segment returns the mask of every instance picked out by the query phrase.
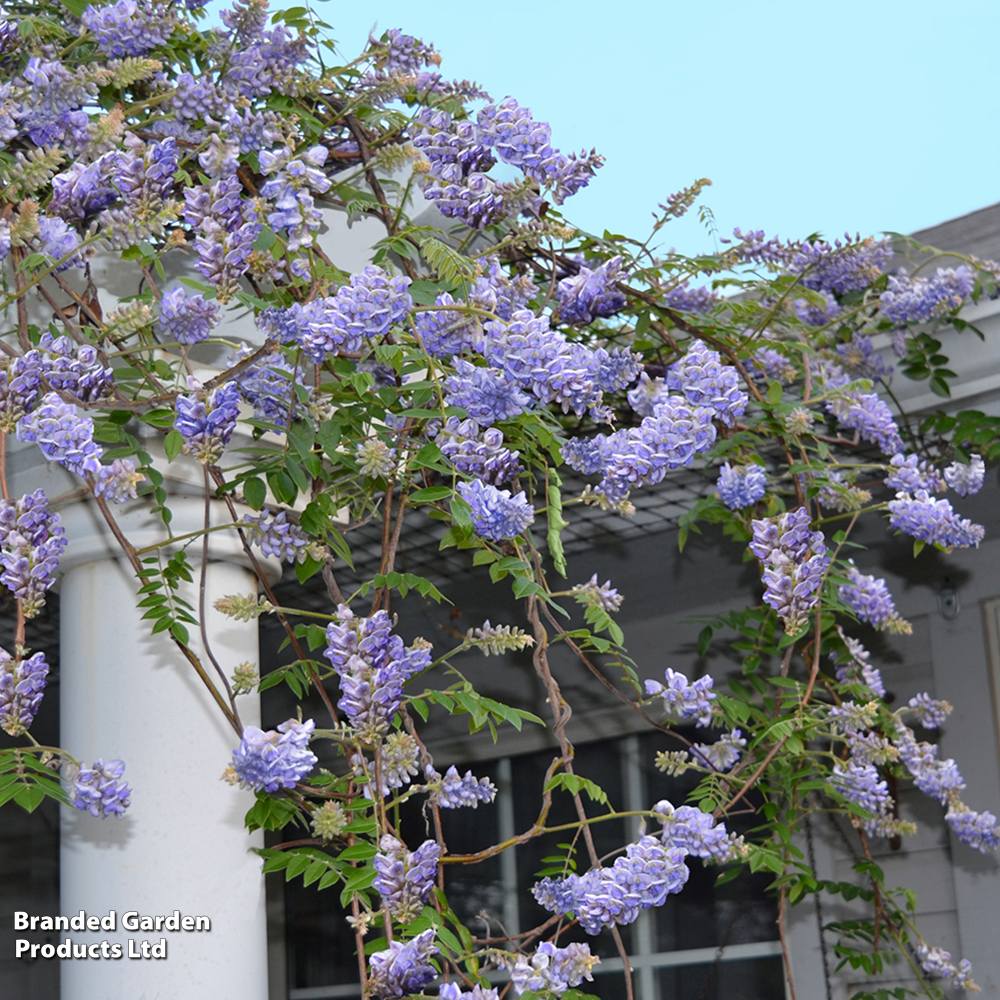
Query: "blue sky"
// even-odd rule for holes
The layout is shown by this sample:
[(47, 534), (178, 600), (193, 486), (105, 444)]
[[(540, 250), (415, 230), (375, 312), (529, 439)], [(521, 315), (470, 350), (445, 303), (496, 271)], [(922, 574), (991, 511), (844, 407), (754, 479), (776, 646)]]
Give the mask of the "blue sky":
[[(851, 232), (912, 231), (1000, 200), (1000, 107), (996, 53), (1000, 13), (996, 0), (964, 0), (960, 3), (886, 0), (716, 0), (712, 4), (544, 0), (475, 4), (379, 0), (350, 4), (336, 0), (315, 5), (348, 57), (357, 54), (375, 23), (377, 34), (393, 26), (432, 42), (443, 56), (441, 71), (450, 77), (475, 79), (498, 99), (509, 94), (552, 125), (553, 144), (566, 151), (596, 146), (608, 162), (588, 188), (566, 203), (567, 215), (583, 228), (647, 236), (651, 211), (671, 193), (704, 175), (714, 183), (701, 200), (710, 206), (724, 236), (736, 225), (786, 237)], [(711, 248), (713, 238), (691, 218), (662, 231), (664, 242), (688, 252)]]

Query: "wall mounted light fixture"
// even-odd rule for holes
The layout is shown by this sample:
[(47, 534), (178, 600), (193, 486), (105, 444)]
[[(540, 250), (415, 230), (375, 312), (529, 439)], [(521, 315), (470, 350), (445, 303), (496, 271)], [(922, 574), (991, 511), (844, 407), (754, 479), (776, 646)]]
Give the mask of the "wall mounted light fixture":
[(957, 618), (961, 609), (959, 595), (953, 580), (949, 577), (944, 577), (941, 582), (941, 586), (937, 596), (938, 609), (942, 617), (949, 621)]

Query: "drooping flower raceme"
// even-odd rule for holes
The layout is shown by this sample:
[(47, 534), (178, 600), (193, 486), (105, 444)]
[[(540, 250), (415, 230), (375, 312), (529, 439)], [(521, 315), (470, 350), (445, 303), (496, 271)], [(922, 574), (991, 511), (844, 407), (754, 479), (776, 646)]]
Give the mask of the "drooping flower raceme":
[(478, 808), (479, 802), (490, 803), (494, 800), (497, 790), (488, 777), (477, 778), (469, 771), (462, 777), (454, 765), (450, 766), (443, 777), (431, 765), (427, 765), (426, 772), (427, 780), (432, 789), (432, 797), (441, 807), (450, 809), (466, 807)]
[(474, 529), (479, 536), (495, 541), (499, 541), (516, 537), (534, 521), (535, 509), (526, 499), (523, 491), (512, 496), (510, 490), (500, 490), (490, 484), (475, 480), (458, 483), (457, 492), (470, 505)]
[(74, 405), (64, 402), (56, 392), (50, 392), (43, 397), (40, 405), (20, 420), (17, 425), (17, 436), (20, 441), (37, 443), (46, 459), (57, 462), (72, 472), (82, 477), (88, 473), (95, 475), (99, 473), (102, 450), (93, 440), (94, 425), (92, 418), (79, 416)]
[(743, 414), (748, 401), (747, 393), (740, 388), (740, 375), (734, 367), (722, 364), (720, 355), (706, 346), (700, 341), (694, 341), (683, 357), (668, 368), (666, 379), (667, 389), (682, 392), (690, 404), (712, 408), (716, 418), (728, 426), (733, 426), (735, 418)]
[(599, 957), (591, 955), (589, 944), (573, 942), (562, 948), (557, 948), (553, 942), (545, 941), (538, 945), (532, 956), (519, 955), (511, 969), (511, 981), (518, 996), (528, 990), (535, 992), (550, 991), (560, 997), (569, 987), (575, 987), (585, 980), (593, 981), (592, 968), (601, 962)]
[(622, 257), (616, 256), (592, 268), (586, 264), (597, 264), (594, 260), (586, 263), (580, 262), (578, 273), (559, 281), (556, 291), (559, 317), (564, 323), (588, 324), (598, 317), (609, 317), (624, 308), (626, 301), (625, 295), (617, 289), (617, 282), (627, 280), (628, 276), (621, 272)]
[(901, 621), (885, 581), (872, 575), (863, 575), (851, 562), (846, 571), (851, 583), (839, 586), (838, 593), (840, 598), (853, 609), (858, 618), (879, 630), (890, 626)]
[(390, 998), (403, 997), (422, 992), (424, 987), (430, 984), (437, 975), (437, 971), (430, 962), (430, 957), (441, 950), (433, 944), (436, 931), (432, 926), (405, 944), (397, 940), (392, 942), (386, 950), (376, 952), (370, 956), (370, 970), (368, 986), (371, 996), (384, 1000)]
[(713, 688), (713, 678), (706, 674), (690, 683), (685, 675), (670, 668), (665, 668), (666, 686), (654, 680), (645, 680), (646, 695), (653, 696), (659, 695), (663, 698), (667, 714), (675, 720), (686, 720), (695, 719), (700, 726), (707, 726), (711, 722), (712, 703), (717, 698)]
[[(870, 654), (859, 641), (845, 635), (840, 632), (850, 659), (846, 664), (836, 666), (835, 673), (838, 680), (842, 683), (863, 683), (880, 697), (884, 697), (886, 693), (879, 669), (870, 664)], [(831, 659), (836, 659), (837, 653), (830, 653)]]
[(40, 706), (46, 685), (49, 668), (43, 652), (38, 652), (25, 659), (16, 659), (0, 647), (0, 727), (11, 736), (22, 736), (30, 727)]
[(116, 504), (121, 504), (128, 500), (137, 498), (137, 485), (145, 479), (145, 475), (137, 471), (133, 462), (129, 459), (115, 459), (110, 465), (102, 466), (96, 478), (95, 487), (95, 494)]
[(938, 728), (942, 726), (953, 709), (951, 704), (946, 701), (933, 700), (928, 693), (920, 693), (909, 700), (908, 707), (914, 711), (923, 727), (929, 729)]
[(189, 295), (181, 285), (162, 295), (159, 307), (159, 325), (166, 339), (189, 345), (200, 342), (208, 338), (213, 328), (221, 322), (221, 308), (218, 303), (205, 300), (201, 294)]
[(742, 737), (741, 730), (737, 729), (721, 736), (718, 741), (713, 744), (694, 743), (689, 753), (692, 761), (703, 766), (707, 764), (718, 771), (724, 772), (730, 770), (740, 758), (742, 749), (746, 747), (747, 740)]
[(275, 730), (264, 731), (254, 726), (245, 727), (240, 745), (233, 753), (233, 767), (241, 785), (259, 791), (273, 792), (281, 788), (293, 788), (315, 765), (318, 759), (307, 747), (315, 726), (313, 719), (302, 723), (290, 718)]
[(232, 380), (218, 387), (206, 398), (204, 393), (193, 396), (178, 396), (176, 403), (177, 414), (173, 427), (183, 436), (185, 449), (204, 465), (213, 465), (219, 460), (236, 426), (240, 396), (238, 385)]
[(906, 492), (897, 492), (895, 499), (887, 504), (890, 514), (890, 526), (919, 540), (946, 547), (978, 547), (985, 534), (984, 526), (973, 524), (969, 519), (959, 517), (946, 499), (935, 499), (922, 490), (918, 490), (912, 496)]
[(261, 513), (255, 516), (247, 514), (243, 518), (250, 543), (259, 546), (263, 555), (275, 557), (291, 564), (304, 561), (309, 540), (297, 523), (288, 520), (287, 511), (276, 511), (266, 507)]
[(717, 823), (711, 815), (691, 806), (674, 807), (668, 800), (662, 800), (653, 806), (652, 811), (663, 824), (661, 838), (663, 843), (693, 856), (720, 861), (728, 861), (741, 856), (745, 850), (742, 837), (729, 833), (723, 823)]
[(529, 408), (531, 401), (527, 394), (522, 391), (517, 383), (509, 379), (496, 369), (478, 367), (459, 357), (455, 362), (455, 373), (448, 376), (444, 384), (446, 405), (462, 407), (481, 427), (488, 427), (500, 421), (518, 416)]
[(969, 465), (958, 462), (953, 463), (944, 469), (943, 474), (948, 486), (961, 496), (973, 495), (979, 492), (983, 485), (985, 477), (985, 464), (980, 455), (972, 455)]
[(375, 745), (386, 732), (402, 701), (404, 682), (431, 665), (430, 645), (420, 639), (407, 649), (400, 637), (392, 634), (390, 616), (383, 610), (367, 618), (356, 617), (345, 604), (337, 608), (337, 621), (327, 626), (327, 646), (324, 652), (339, 676), (343, 694), (337, 705), (347, 716), (362, 741)]
[(583, 584), (576, 585), (572, 588), (571, 593), (577, 601), (585, 606), (593, 606), (608, 612), (617, 611), (625, 598), (613, 587), (608, 579), (603, 585), (599, 585), (596, 572), (590, 580)]
[(767, 488), (767, 476), (763, 469), (756, 464), (731, 466), (726, 461), (721, 468), (717, 484), (718, 495), (730, 509), (737, 510), (753, 505), (765, 495)]
[(490, 427), (481, 432), (478, 423), (471, 418), (463, 420), (451, 415), (433, 438), (444, 456), (459, 472), (495, 486), (511, 480), (521, 471), (518, 453), (503, 446), (503, 433), (495, 427)]
[(121, 780), (126, 765), (120, 760), (111, 760), (106, 763), (102, 760), (98, 760), (89, 768), (80, 768), (73, 779), (74, 784), (69, 793), (74, 807), (95, 817), (106, 818), (111, 815), (121, 818), (130, 803), (131, 789), (127, 783)]
[(775, 518), (753, 521), (753, 539), (749, 548), (764, 564), (763, 581), (766, 586), (764, 601), (778, 612), (788, 634), (797, 633), (805, 626), (808, 614), (817, 603), (822, 582), (830, 563), (822, 533), (810, 531), (808, 510), (798, 507)]
[(988, 811), (977, 813), (959, 803), (952, 805), (945, 817), (956, 836), (964, 843), (978, 850), (984, 854), (1000, 846), (1000, 826), (995, 815)]
[(893, 470), (884, 478), (885, 485), (897, 491), (912, 494), (919, 490), (924, 490), (929, 494), (943, 491), (946, 484), (940, 472), (932, 465), (915, 454), (905, 455), (900, 453), (893, 456), (890, 461)]
[(395, 837), (387, 834), (379, 842), (380, 851), (373, 860), (376, 875), (372, 885), (379, 892), (393, 919), (403, 924), (409, 924), (419, 915), (435, 881), (441, 848), (435, 840), (427, 840), (413, 852), (409, 852)]
[(948, 980), (953, 984), (971, 992), (978, 992), (979, 988), (971, 979), (972, 967), (970, 962), (966, 959), (961, 959), (957, 966), (953, 964), (951, 954), (940, 947), (930, 947), (922, 942), (916, 946), (916, 953), (924, 972), (933, 976), (939, 976)]
[(890, 276), (887, 289), (880, 297), (882, 312), (897, 324), (920, 323), (952, 311), (960, 307), (973, 288), (974, 276), (971, 270), (963, 265), (956, 269), (938, 268), (931, 278), (912, 277), (902, 273)]
[(45, 592), (55, 584), (59, 558), (67, 544), (59, 513), (48, 513), (46, 497), (42, 488), (17, 500), (0, 499), (0, 563), (3, 567), (0, 581), (10, 589), (21, 602), (21, 610), (25, 617), (31, 619), (40, 611), (45, 602)]

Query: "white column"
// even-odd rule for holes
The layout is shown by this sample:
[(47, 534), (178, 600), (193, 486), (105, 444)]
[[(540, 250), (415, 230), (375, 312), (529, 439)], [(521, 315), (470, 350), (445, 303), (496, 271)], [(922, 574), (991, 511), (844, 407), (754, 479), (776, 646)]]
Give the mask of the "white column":
[[(153, 637), (135, 604), (138, 584), (93, 504), (78, 504), (62, 513), (70, 542), (61, 565), (61, 745), (88, 764), (98, 758), (124, 760), (133, 799), (124, 818), (101, 820), (71, 808), (63, 807), (61, 854), (61, 913), (105, 916), (115, 910), (117, 930), (68, 934), (75, 942), (117, 942), (123, 946), (125, 958), (63, 960), (61, 995), (68, 1000), (267, 1000), (265, 895), (260, 860), (249, 848), (264, 846), (261, 832), (248, 836), (242, 820), (254, 797), (219, 780), (239, 739), (188, 662), (162, 633)], [(258, 661), (258, 637), (253, 623), (234, 623), (210, 607), (219, 596), (257, 590), (234, 531), (212, 534), (207, 582), (207, 629), (213, 652), (228, 675), (242, 660)], [(152, 916), (175, 913), (209, 918), (210, 932), (124, 931), (121, 920), (128, 910)], [(163, 525), (137, 505), (120, 517), (125, 533), (138, 547), (164, 537)], [(203, 499), (173, 498), (175, 535), (202, 527)], [(166, 942), (166, 959), (129, 958), (129, 941)], [(237, 699), (243, 724), (259, 724), (259, 704), (256, 695)], [(187, 550), (196, 581), (185, 596), (196, 608), (201, 539)], [(216, 524), (228, 518), (219, 505)], [(192, 626), (192, 646), (201, 649)]]

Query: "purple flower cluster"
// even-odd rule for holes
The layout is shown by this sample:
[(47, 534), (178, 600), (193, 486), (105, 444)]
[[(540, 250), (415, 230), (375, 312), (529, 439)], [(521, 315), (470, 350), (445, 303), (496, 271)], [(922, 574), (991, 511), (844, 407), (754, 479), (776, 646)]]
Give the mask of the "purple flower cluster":
[(746, 747), (746, 739), (742, 737), (741, 730), (737, 729), (723, 735), (713, 744), (694, 743), (689, 753), (692, 763), (703, 766), (707, 765), (720, 772), (725, 772), (730, 770), (740, 758), (742, 749)]
[(82, 25), (95, 35), (99, 47), (106, 56), (113, 59), (142, 56), (156, 48), (166, 44), (174, 29), (175, 21), (170, 10), (162, 10), (162, 5), (133, 0), (118, 0), (115, 4), (103, 7), (88, 6), (80, 17)]
[(646, 836), (627, 847), (625, 855), (618, 858), (611, 868), (596, 867), (581, 877), (573, 874), (557, 882), (547, 878), (534, 886), (533, 895), (542, 906), (556, 913), (575, 912), (586, 934), (597, 935), (604, 926), (626, 925), (635, 921), (642, 910), (663, 905), (668, 895), (681, 891), (690, 873), (684, 861), (685, 852), (681, 847), (665, 846), (656, 837)]
[(318, 759), (307, 747), (316, 724), (311, 719), (303, 723), (290, 718), (275, 730), (263, 731), (255, 726), (245, 726), (240, 745), (233, 753), (233, 766), (242, 786), (252, 788), (256, 791), (274, 792), (281, 788), (292, 788), (313, 769)]
[(763, 468), (755, 464), (732, 466), (727, 461), (721, 468), (717, 484), (718, 495), (730, 509), (737, 510), (752, 506), (767, 493), (767, 477)]
[(985, 464), (980, 455), (972, 455), (969, 464), (957, 462), (953, 463), (944, 469), (943, 475), (947, 485), (962, 497), (978, 493), (983, 485), (985, 477)]
[(722, 364), (720, 355), (706, 346), (700, 341), (695, 341), (689, 347), (686, 354), (667, 369), (666, 384), (668, 389), (681, 392), (692, 406), (701, 406), (711, 408), (716, 419), (728, 426), (733, 426), (736, 418), (744, 413), (748, 398), (747, 394), (741, 390), (739, 373), (731, 366)]
[(515, 417), (527, 410), (531, 403), (530, 398), (512, 381), (495, 369), (477, 367), (462, 358), (455, 359), (455, 372), (446, 379), (444, 384), (446, 405), (462, 407), (480, 426), (487, 427), (497, 422)]
[(669, 394), (664, 379), (659, 377), (651, 379), (644, 370), (639, 376), (639, 383), (627, 393), (627, 400), (634, 411), (641, 417), (652, 416), (657, 406), (666, 401)]
[(102, 466), (97, 476), (94, 491), (96, 495), (117, 504), (123, 503), (127, 500), (137, 498), (137, 485), (146, 477), (141, 473), (137, 471), (133, 462), (129, 459), (115, 459), (110, 465)]
[(665, 799), (653, 805), (652, 811), (663, 824), (661, 839), (663, 843), (695, 857), (727, 861), (739, 856), (743, 849), (742, 838), (728, 832), (723, 823), (716, 823), (711, 815), (691, 806), (683, 806), (676, 808)]
[(430, 960), (431, 956), (438, 953), (440, 949), (434, 945), (435, 928), (430, 927), (405, 944), (395, 939), (386, 950), (371, 954), (368, 989), (371, 996), (383, 1000), (390, 998), (404, 997), (420, 992), (438, 975)]
[(995, 815), (988, 811), (977, 813), (959, 803), (952, 805), (945, 818), (955, 834), (962, 842), (984, 853), (1000, 846), (1000, 826)]
[[(304, 389), (311, 400), (312, 392), (304, 384), (304, 373), (301, 367), (294, 368), (281, 351), (276, 351), (239, 372), (234, 379), (244, 400), (254, 408), (254, 419), (272, 424), (283, 430), (288, 426), (290, 416), (299, 417), (303, 408), (300, 404), (299, 393)], [(230, 357), (230, 367), (254, 352), (253, 348), (245, 345)]]
[(562, 322), (576, 324), (588, 324), (600, 317), (610, 317), (626, 306), (626, 297), (617, 287), (617, 282), (628, 280), (628, 275), (621, 272), (622, 257), (616, 256), (592, 268), (582, 261), (576, 274), (559, 281), (556, 291), (559, 317)]
[(498, 428), (490, 427), (480, 433), (479, 425), (472, 419), (460, 420), (457, 416), (447, 417), (444, 425), (435, 435), (435, 440), (445, 458), (461, 473), (495, 486), (511, 480), (521, 471), (518, 452), (510, 450), (503, 446), (503, 434)]
[(75, 776), (74, 785), (70, 792), (75, 808), (89, 813), (96, 818), (106, 818), (111, 815), (121, 818), (130, 803), (131, 790), (127, 783), (121, 780), (126, 765), (120, 760), (111, 760), (106, 763), (99, 759), (89, 768), (80, 768)]
[(18, 421), (33, 408), (39, 392), (41, 373), (39, 367), (26, 356), (0, 359), (0, 429), (7, 433), (15, 432)]
[(451, 809), (467, 807), (477, 808), (479, 802), (490, 803), (494, 800), (497, 789), (488, 778), (477, 779), (470, 770), (463, 776), (459, 775), (456, 767), (452, 764), (442, 777), (431, 765), (427, 765), (426, 770), (427, 783), (433, 787), (433, 797), (440, 807)]
[(752, 521), (753, 537), (750, 548), (764, 566), (763, 581), (766, 586), (764, 601), (778, 612), (787, 634), (796, 634), (806, 625), (808, 613), (818, 604), (823, 580), (830, 563), (822, 533), (810, 531), (808, 510), (798, 508), (774, 518)]
[(379, 892), (393, 919), (403, 924), (409, 924), (419, 915), (435, 881), (440, 853), (440, 847), (436, 841), (426, 840), (415, 852), (408, 852), (403, 844), (388, 833), (379, 840), (380, 853), (376, 854), (373, 862), (376, 873), (372, 886)]
[[(845, 426), (856, 431), (861, 438), (877, 445), (884, 454), (895, 455), (902, 452), (904, 447), (897, 425), (887, 404), (874, 393), (850, 391), (836, 394), (825, 402), (825, 408)], [(838, 365), (828, 362), (822, 373), (827, 392), (835, 392), (850, 381)]]
[(338, 674), (343, 694), (338, 703), (363, 741), (373, 745), (385, 734), (404, 697), (403, 684), (431, 664), (431, 654), (427, 643), (418, 642), (406, 649), (401, 638), (392, 634), (390, 617), (384, 610), (366, 618), (357, 618), (345, 604), (337, 608), (338, 621), (327, 626), (327, 646), (324, 652)]
[(30, 727), (40, 706), (47, 681), (49, 667), (42, 652), (36, 653), (26, 659), (14, 658), (0, 647), (0, 726), (9, 736), (22, 736)]
[(665, 672), (666, 686), (654, 680), (645, 680), (645, 691), (648, 696), (662, 696), (668, 716), (676, 720), (697, 720), (698, 725), (705, 726), (710, 725), (712, 713), (712, 702), (717, 698), (713, 689), (713, 678), (707, 673), (690, 684), (685, 674), (666, 668)]
[(495, 541), (500, 541), (518, 536), (535, 520), (535, 508), (527, 501), (523, 490), (512, 496), (510, 490), (500, 490), (491, 484), (475, 480), (458, 483), (457, 492), (470, 505), (474, 530), (479, 536)]
[(925, 794), (937, 800), (945, 805), (966, 786), (953, 759), (938, 760), (938, 746), (925, 742), (917, 742), (912, 731), (907, 727), (900, 725), (897, 737), (893, 739), (893, 744), (899, 752), (899, 756), (912, 777), (917, 788)]
[(599, 957), (591, 955), (589, 944), (572, 942), (563, 948), (557, 948), (553, 941), (540, 943), (531, 957), (519, 955), (511, 970), (511, 981), (518, 996), (527, 991), (538, 992), (549, 991), (560, 997), (568, 988), (579, 986), (583, 980), (593, 981), (592, 968), (601, 962)]
[(55, 584), (59, 558), (67, 544), (59, 513), (48, 513), (46, 496), (41, 488), (31, 494), (27, 494), (18, 500), (0, 499), (0, 564), (4, 569), (0, 581), (12, 591), (21, 603), (22, 612), (26, 618), (32, 618), (40, 611), (45, 602), (45, 592)]
[(912, 496), (906, 492), (898, 492), (894, 500), (888, 503), (891, 527), (919, 540), (947, 548), (956, 547), (978, 547), (985, 534), (984, 527), (958, 516), (948, 500), (931, 498), (926, 491), (918, 490)]
[(721, 301), (718, 294), (704, 286), (690, 287), (688, 280), (668, 291), (663, 296), (663, 303), (668, 308), (683, 312), (702, 314), (709, 312)]
[(320, 169), (325, 163), (328, 153), (325, 146), (318, 145), (297, 154), (288, 146), (273, 153), (262, 149), (259, 155), (262, 173), (272, 175), (261, 188), (261, 196), (274, 200), (275, 210), (267, 216), (272, 229), (287, 233), (287, 248), (290, 253), (313, 244), (313, 234), (322, 225), (322, 217), (316, 206), (311, 192), (325, 193), (332, 183)]
[(944, 490), (946, 484), (939, 471), (927, 461), (919, 459), (916, 454), (904, 455), (900, 453), (893, 456), (890, 461), (893, 470), (884, 479), (885, 485), (899, 492), (916, 493), (919, 489), (931, 494)]
[(850, 371), (858, 376), (873, 380), (893, 374), (893, 367), (885, 364), (880, 355), (874, 352), (872, 342), (869, 336), (855, 332), (850, 342), (838, 344), (836, 350), (842, 362)]
[(259, 546), (263, 555), (272, 556), (291, 564), (304, 562), (309, 540), (297, 522), (288, 521), (287, 512), (283, 510), (276, 512), (268, 507), (255, 516), (247, 514), (242, 519), (246, 525), (250, 543)]
[(800, 280), (803, 286), (811, 289), (829, 291), (841, 295), (864, 288), (879, 277), (892, 255), (892, 250), (888, 241), (876, 241), (870, 237), (864, 240), (853, 239), (846, 233), (843, 241), (837, 239), (833, 244), (823, 241), (803, 244), (789, 267), (790, 273), (803, 275)]
[(890, 276), (887, 289), (880, 297), (882, 310), (888, 318), (899, 325), (924, 322), (960, 308), (966, 297), (971, 293), (975, 277), (968, 267), (963, 265), (956, 269), (938, 268), (931, 278), (914, 278), (902, 273)]
[(939, 728), (943, 724), (953, 709), (949, 702), (932, 699), (928, 693), (920, 693), (909, 700), (908, 705), (916, 714), (922, 726), (927, 729)]
[(972, 965), (967, 959), (962, 959), (956, 967), (953, 963), (950, 953), (939, 947), (929, 947), (922, 941), (916, 948), (916, 953), (924, 972), (930, 975), (939, 976), (947, 979), (955, 985), (976, 993), (980, 989), (971, 981)]
[(604, 585), (599, 585), (596, 572), (587, 583), (575, 585), (570, 592), (579, 603), (585, 606), (593, 606), (607, 612), (618, 611), (624, 599), (615, 588), (611, 587), (610, 580), (605, 581)]
[(824, 302), (822, 307), (804, 298), (794, 300), (793, 306), (796, 316), (804, 323), (811, 326), (824, 326), (831, 322), (834, 318), (842, 312), (842, 308), (830, 292), (823, 291), (818, 292)]
[(838, 592), (840, 599), (850, 606), (860, 620), (880, 630), (899, 618), (891, 595), (884, 580), (870, 575), (862, 575), (851, 561), (846, 571), (851, 583), (840, 586)]
[(17, 423), (17, 439), (24, 442), (37, 443), (46, 459), (57, 462), (73, 473), (80, 476), (99, 473), (102, 450), (93, 440), (94, 425), (91, 418), (78, 416), (75, 405), (64, 402), (56, 392), (50, 392), (43, 397), (40, 405)]
[(178, 286), (162, 296), (159, 309), (159, 325), (166, 338), (188, 346), (208, 339), (213, 328), (221, 322), (221, 308), (217, 302), (206, 301), (201, 294), (188, 295), (182, 286)]
[(870, 812), (875, 817), (885, 813), (890, 801), (887, 782), (879, 778), (878, 769), (871, 763), (861, 764), (849, 759), (843, 766), (835, 764), (830, 780), (831, 786), (846, 798)]
[(173, 426), (183, 436), (185, 449), (204, 465), (215, 465), (220, 458), (235, 429), (240, 398), (238, 385), (231, 380), (218, 387), (206, 399), (204, 393), (192, 396), (178, 395), (176, 402), (176, 416)]
[[(479, 319), (474, 315), (468, 315), (458, 311), (441, 309), (416, 313), (415, 324), (420, 341), (427, 353), (435, 357), (450, 357), (470, 349), (478, 338), (481, 330)], [(437, 297), (436, 305), (441, 306), (464, 305), (463, 301), (457, 303), (450, 293), (444, 292)]]
[[(835, 673), (838, 681), (842, 683), (863, 683), (881, 698), (886, 694), (880, 671), (870, 663), (870, 654), (858, 641), (841, 633), (849, 658), (848, 663), (835, 666)], [(831, 659), (836, 659), (837, 653), (831, 653)]]

